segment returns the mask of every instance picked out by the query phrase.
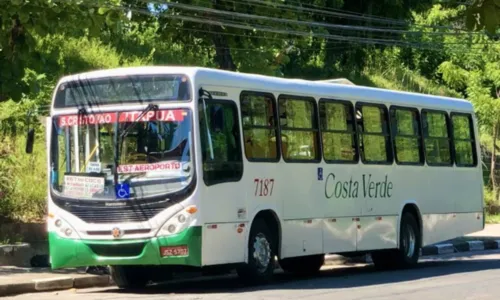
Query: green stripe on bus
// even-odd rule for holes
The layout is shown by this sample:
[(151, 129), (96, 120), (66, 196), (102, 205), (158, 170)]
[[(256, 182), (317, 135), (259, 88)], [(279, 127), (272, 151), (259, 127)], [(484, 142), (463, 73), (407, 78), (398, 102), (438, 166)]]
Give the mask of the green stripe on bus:
[[(201, 266), (202, 227), (201, 226), (191, 227), (180, 233), (172, 236), (164, 237), (157, 237), (146, 239), (122, 240), (76, 240), (63, 238), (59, 236), (54, 232), (49, 232), (49, 244), (52, 269), (66, 268), (71, 267), (81, 267), (99, 265), (178, 265)], [(160, 247), (165, 246), (180, 246), (187, 245), (189, 250), (188, 256), (176, 257), (161, 257), (160, 252)], [(134, 247), (139, 250), (134, 253)]]

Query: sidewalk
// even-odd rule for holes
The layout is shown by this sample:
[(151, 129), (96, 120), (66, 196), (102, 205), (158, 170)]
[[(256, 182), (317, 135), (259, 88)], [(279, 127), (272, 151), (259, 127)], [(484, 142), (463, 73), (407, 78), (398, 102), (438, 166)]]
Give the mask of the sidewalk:
[(22, 268), (6, 266), (0, 266), (0, 297), (10, 295), (53, 290), (59, 290), (75, 288), (83, 288), (107, 286), (113, 283), (108, 275), (91, 275), (85, 273), (85, 268), (75, 269), (68, 269), (53, 271), (48, 268)]
[(500, 239), (500, 224), (486, 224), (484, 230), (474, 233), (467, 235), (467, 237), (490, 237), (488, 238), (497, 237)]
[[(84, 273), (86, 268), (57, 270), (53, 271), (48, 268), (21, 268), (5, 266), (0, 266), (0, 297), (4, 296), (42, 291), (71, 289), (77, 288), (103, 287), (115, 285), (109, 275), (92, 275)], [(437, 255), (458, 252), (464, 252), (493, 249), (500, 249), (500, 224), (487, 225), (483, 231), (478, 232), (459, 238), (423, 248), (421, 252), (422, 256)], [(352, 258), (348, 258), (337, 255), (327, 255), (325, 265), (342, 264), (371, 263), (371, 257), (367, 255)]]

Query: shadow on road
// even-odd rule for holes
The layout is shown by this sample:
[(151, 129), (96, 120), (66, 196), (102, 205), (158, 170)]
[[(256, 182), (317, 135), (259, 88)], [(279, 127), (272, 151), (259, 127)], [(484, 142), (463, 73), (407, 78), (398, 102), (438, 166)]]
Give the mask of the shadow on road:
[(421, 262), (417, 267), (409, 270), (380, 271), (369, 265), (358, 267), (342, 267), (329, 270), (324, 270), (315, 276), (301, 277), (288, 274), (276, 274), (274, 281), (270, 284), (250, 287), (243, 285), (236, 276), (229, 276), (205, 279), (199, 279), (151, 286), (140, 290), (123, 290), (112, 288), (98, 293), (148, 294), (203, 294), (226, 293), (245, 293), (254, 291), (275, 290), (333, 289), (362, 287), (392, 283), (398, 283), (448, 275), (496, 269), (500, 268), (500, 260), (488, 259), (477, 259), (473, 260), (451, 261), (441, 260)]

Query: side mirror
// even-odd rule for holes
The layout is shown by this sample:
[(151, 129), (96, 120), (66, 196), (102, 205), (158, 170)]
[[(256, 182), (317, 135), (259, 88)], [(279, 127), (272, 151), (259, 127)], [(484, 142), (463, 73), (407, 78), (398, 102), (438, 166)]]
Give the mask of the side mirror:
[(26, 145), (26, 150), (25, 148), (26, 153), (30, 154), (33, 152), (33, 148), (35, 135), (35, 131), (33, 128), (28, 130)]

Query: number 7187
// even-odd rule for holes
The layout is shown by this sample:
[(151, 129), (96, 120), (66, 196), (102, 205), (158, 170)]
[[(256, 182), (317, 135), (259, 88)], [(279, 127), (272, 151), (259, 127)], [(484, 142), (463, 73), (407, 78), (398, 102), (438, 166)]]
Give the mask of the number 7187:
[(255, 189), (255, 196), (264, 197), (268, 196), (272, 196), (274, 184), (274, 179), (262, 179), (256, 178), (254, 179)]

